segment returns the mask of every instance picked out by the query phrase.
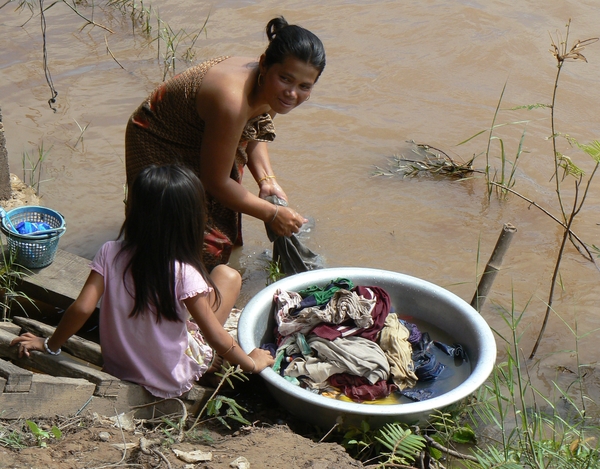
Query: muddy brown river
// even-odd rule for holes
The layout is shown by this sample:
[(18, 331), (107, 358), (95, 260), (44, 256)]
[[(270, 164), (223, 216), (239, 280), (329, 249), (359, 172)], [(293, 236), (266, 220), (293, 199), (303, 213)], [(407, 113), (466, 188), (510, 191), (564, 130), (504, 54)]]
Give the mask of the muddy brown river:
[[(373, 177), (378, 167), (388, 169), (392, 156), (412, 156), (409, 139), (438, 148), (459, 162), (475, 158), (474, 167), (502, 174), (501, 142), (505, 150), (507, 175), (523, 141), (513, 189), (559, 218), (548, 108), (514, 109), (519, 106), (551, 103), (557, 67), (550, 46), (565, 39), (567, 21), (572, 20), (568, 42), (600, 36), (600, 11), (593, 0), (491, 1), (253, 1), (231, 0), (218, 2), (152, 1), (152, 38), (167, 24), (174, 33), (182, 31), (176, 51), (175, 70), (179, 71), (205, 58), (220, 55), (260, 56), (266, 46), (264, 26), (276, 14), (315, 32), (325, 44), (328, 63), (309, 101), (288, 115), (276, 117), (277, 139), (269, 146), (273, 167), (294, 208), (315, 222), (306, 244), (324, 257), (327, 266), (360, 266), (397, 271), (433, 282), (469, 301), (505, 222), (518, 228), (482, 313), (491, 326), (506, 335), (502, 311), (524, 312), (521, 324), (523, 353), (528, 356), (541, 324), (562, 233), (561, 227), (547, 215), (518, 196), (488, 198), (485, 180), (479, 172), (462, 181), (429, 175)], [(153, 41), (133, 29), (129, 18), (103, 1), (80, 7), (80, 12), (106, 28), (89, 25), (61, 2), (54, 5), (45, 13), (48, 71), (57, 94), (54, 113), (47, 104), (52, 95), (44, 71), (42, 29), (38, 8), (17, 10), (17, 1), (0, 8), (0, 102), (12, 172), (23, 177), (23, 153), (36, 157), (41, 148), (46, 152), (40, 183), (43, 204), (63, 213), (68, 227), (59, 247), (90, 259), (104, 241), (115, 238), (123, 219), (124, 131), (129, 115), (163, 77), (166, 41)], [(533, 378), (539, 386), (551, 389), (559, 365), (574, 370), (575, 326), (578, 330), (580, 362), (594, 366), (599, 359), (600, 271), (568, 244), (564, 255), (550, 321), (537, 356), (545, 359)], [(586, 144), (600, 137), (600, 42), (581, 51), (588, 61), (566, 62), (561, 74), (555, 110), (556, 130)], [(244, 217), (244, 246), (236, 252), (231, 263), (243, 272), (245, 282), (240, 307), (265, 285), (269, 244), (262, 222)], [(593, 181), (572, 229), (589, 247), (599, 244), (600, 180)], [(591, 158), (559, 138), (558, 148), (589, 174), (594, 167)], [(489, 161), (484, 158), (488, 140), (485, 133), (462, 145), (457, 144), (490, 127), (505, 85)], [(180, 56), (208, 16), (207, 29), (195, 40), (193, 61), (185, 62)], [(574, 194), (572, 177), (562, 182), (564, 202), (570, 211)], [(255, 192), (256, 184), (247, 177), (244, 184)], [(500, 359), (504, 356), (504, 343), (498, 341)]]

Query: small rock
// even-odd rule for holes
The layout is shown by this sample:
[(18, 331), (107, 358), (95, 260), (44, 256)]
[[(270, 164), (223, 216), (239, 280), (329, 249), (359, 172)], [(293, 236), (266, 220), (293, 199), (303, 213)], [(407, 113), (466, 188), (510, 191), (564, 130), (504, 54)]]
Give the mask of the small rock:
[(178, 458), (183, 461), (187, 463), (194, 463), (212, 461), (212, 452), (204, 452), (200, 450), (197, 450), (189, 452), (182, 451), (177, 449), (173, 448), (173, 451)]
[(101, 432), (98, 434), (98, 438), (102, 441), (106, 442), (109, 441), (111, 436), (110, 433), (106, 432)]
[(250, 463), (245, 457), (241, 456), (232, 461), (229, 465), (233, 468), (236, 469), (250, 469)]
[(127, 431), (135, 431), (134, 411), (131, 411), (127, 413), (122, 413), (112, 417), (107, 418), (114, 423), (114, 426), (119, 427)]

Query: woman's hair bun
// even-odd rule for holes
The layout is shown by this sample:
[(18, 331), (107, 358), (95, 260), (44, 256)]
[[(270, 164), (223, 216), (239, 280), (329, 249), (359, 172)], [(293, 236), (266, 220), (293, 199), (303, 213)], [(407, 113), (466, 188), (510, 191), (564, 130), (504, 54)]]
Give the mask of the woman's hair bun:
[(266, 28), (266, 33), (270, 43), (276, 36), (279, 31), (289, 25), (283, 16), (279, 16), (269, 21)]

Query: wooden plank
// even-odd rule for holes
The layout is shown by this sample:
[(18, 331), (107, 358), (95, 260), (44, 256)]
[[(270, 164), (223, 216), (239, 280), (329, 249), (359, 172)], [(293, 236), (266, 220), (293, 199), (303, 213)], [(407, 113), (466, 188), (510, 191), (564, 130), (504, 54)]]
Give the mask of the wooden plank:
[(0, 328), (5, 330), (13, 334), (17, 335), (20, 333), (21, 327), (18, 325), (12, 322), (6, 321), (0, 321)]
[[(123, 381), (119, 383), (118, 397), (103, 397), (95, 395), (95, 385), (84, 379), (57, 377), (41, 374), (34, 374), (30, 391), (25, 393), (0, 393), (0, 419), (20, 419), (25, 418), (32, 419), (51, 418), (57, 415), (69, 416), (80, 415), (91, 415), (95, 413), (106, 416), (130, 412), (134, 407), (159, 401), (156, 405), (135, 408), (135, 417), (141, 419), (157, 418), (157, 416), (181, 413), (181, 405), (174, 399), (164, 401), (153, 396), (141, 386)], [(185, 402), (189, 412), (189, 403)], [(4, 378), (0, 378), (1, 386)]]
[(20, 392), (28, 392), (31, 386), (33, 373), (31, 371), (25, 370), (5, 360), (0, 360), (0, 377), (5, 378), (6, 382), (3, 389), (5, 393)]
[(79, 409), (83, 408), (93, 395), (95, 389), (95, 385), (84, 379), (54, 377), (42, 374), (34, 374), (30, 391), (23, 393), (6, 393), (0, 394), (0, 418), (8, 419), (35, 418), (50, 418), (57, 415), (72, 416), (76, 414)]
[[(63, 350), (76, 357), (82, 360), (102, 368), (103, 362), (100, 345), (92, 341), (87, 340), (77, 336), (72, 336), (62, 347)], [(55, 327), (49, 326), (33, 319), (15, 316), (13, 319), (14, 323), (26, 330), (39, 336), (48, 337), (54, 333)]]
[(16, 336), (0, 329), (0, 357), (9, 358), (13, 360), (15, 364), (26, 368), (38, 370), (51, 375), (56, 376), (87, 379), (96, 385), (95, 395), (106, 397), (118, 395), (119, 385), (119, 379), (90, 366), (88, 366), (76, 360), (65, 354), (55, 356), (36, 351), (32, 351), (29, 358), (18, 358), (18, 354), (17, 347), (11, 347), (10, 343)]
[(20, 289), (30, 297), (62, 309), (66, 309), (77, 297), (90, 272), (89, 260), (63, 250), (58, 249), (53, 263), (43, 269), (30, 269), (26, 271), (28, 275), (21, 281)]
[[(124, 381), (120, 381), (119, 398), (102, 398), (97, 396), (93, 396), (92, 400), (85, 408), (85, 412), (89, 414), (97, 413), (101, 415), (109, 416), (113, 416), (118, 413), (126, 413), (132, 411), (133, 407), (135, 417), (141, 419), (147, 419), (176, 413), (181, 414), (181, 404), (174, 399), (164, 400), (151, 395), (145, 388), (136, 384)], [(143, 406), (151, 403), (158, 403), (154, 405)]]

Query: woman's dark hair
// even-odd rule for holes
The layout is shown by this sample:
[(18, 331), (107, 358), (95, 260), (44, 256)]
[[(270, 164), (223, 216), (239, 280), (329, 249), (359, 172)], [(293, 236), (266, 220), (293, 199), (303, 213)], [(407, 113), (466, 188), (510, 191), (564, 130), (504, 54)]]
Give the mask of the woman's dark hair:
[(317, 80), (324, 69), (326, 62), (326, 57), (324, 47), (320, 39), (314, 34), (306, 29), (296, 25), (289, 25), (282, 15), (269, 21), (266, 27), (266, 32), (269, 42), (269, 44), (265, 52), (265, 60), (264, 64), (267, 69), (274, 64), (284, 62), (287, 57), (292, 56), (315, 67), (318, 71)]
[(157, 323), (164, 319), (170, 321), (178, 321), (175, 292), (175, 269), (176, 261), (190, 265), (199, 271), (208, 284), (215, 289), (217, 305), (220, 301), (220, 296), (204, 265), (202, 252), (206, 214), (204, 189), (198, 177), (188, 168), (178, 165), (152, 166), (142, 170), (135, 179), (128, 194), (125, 220), (118, 236), (123, 238), (123, 245), (118, 256), (128, 252), (130, 257), (123, 275), (123, 280), (128, 288), (127, 273), (130, 272), (133, 279), (134, 292), (129, 291), (135, 299), (130, 318), (144, 313), (150, 305), (157, 311)]

